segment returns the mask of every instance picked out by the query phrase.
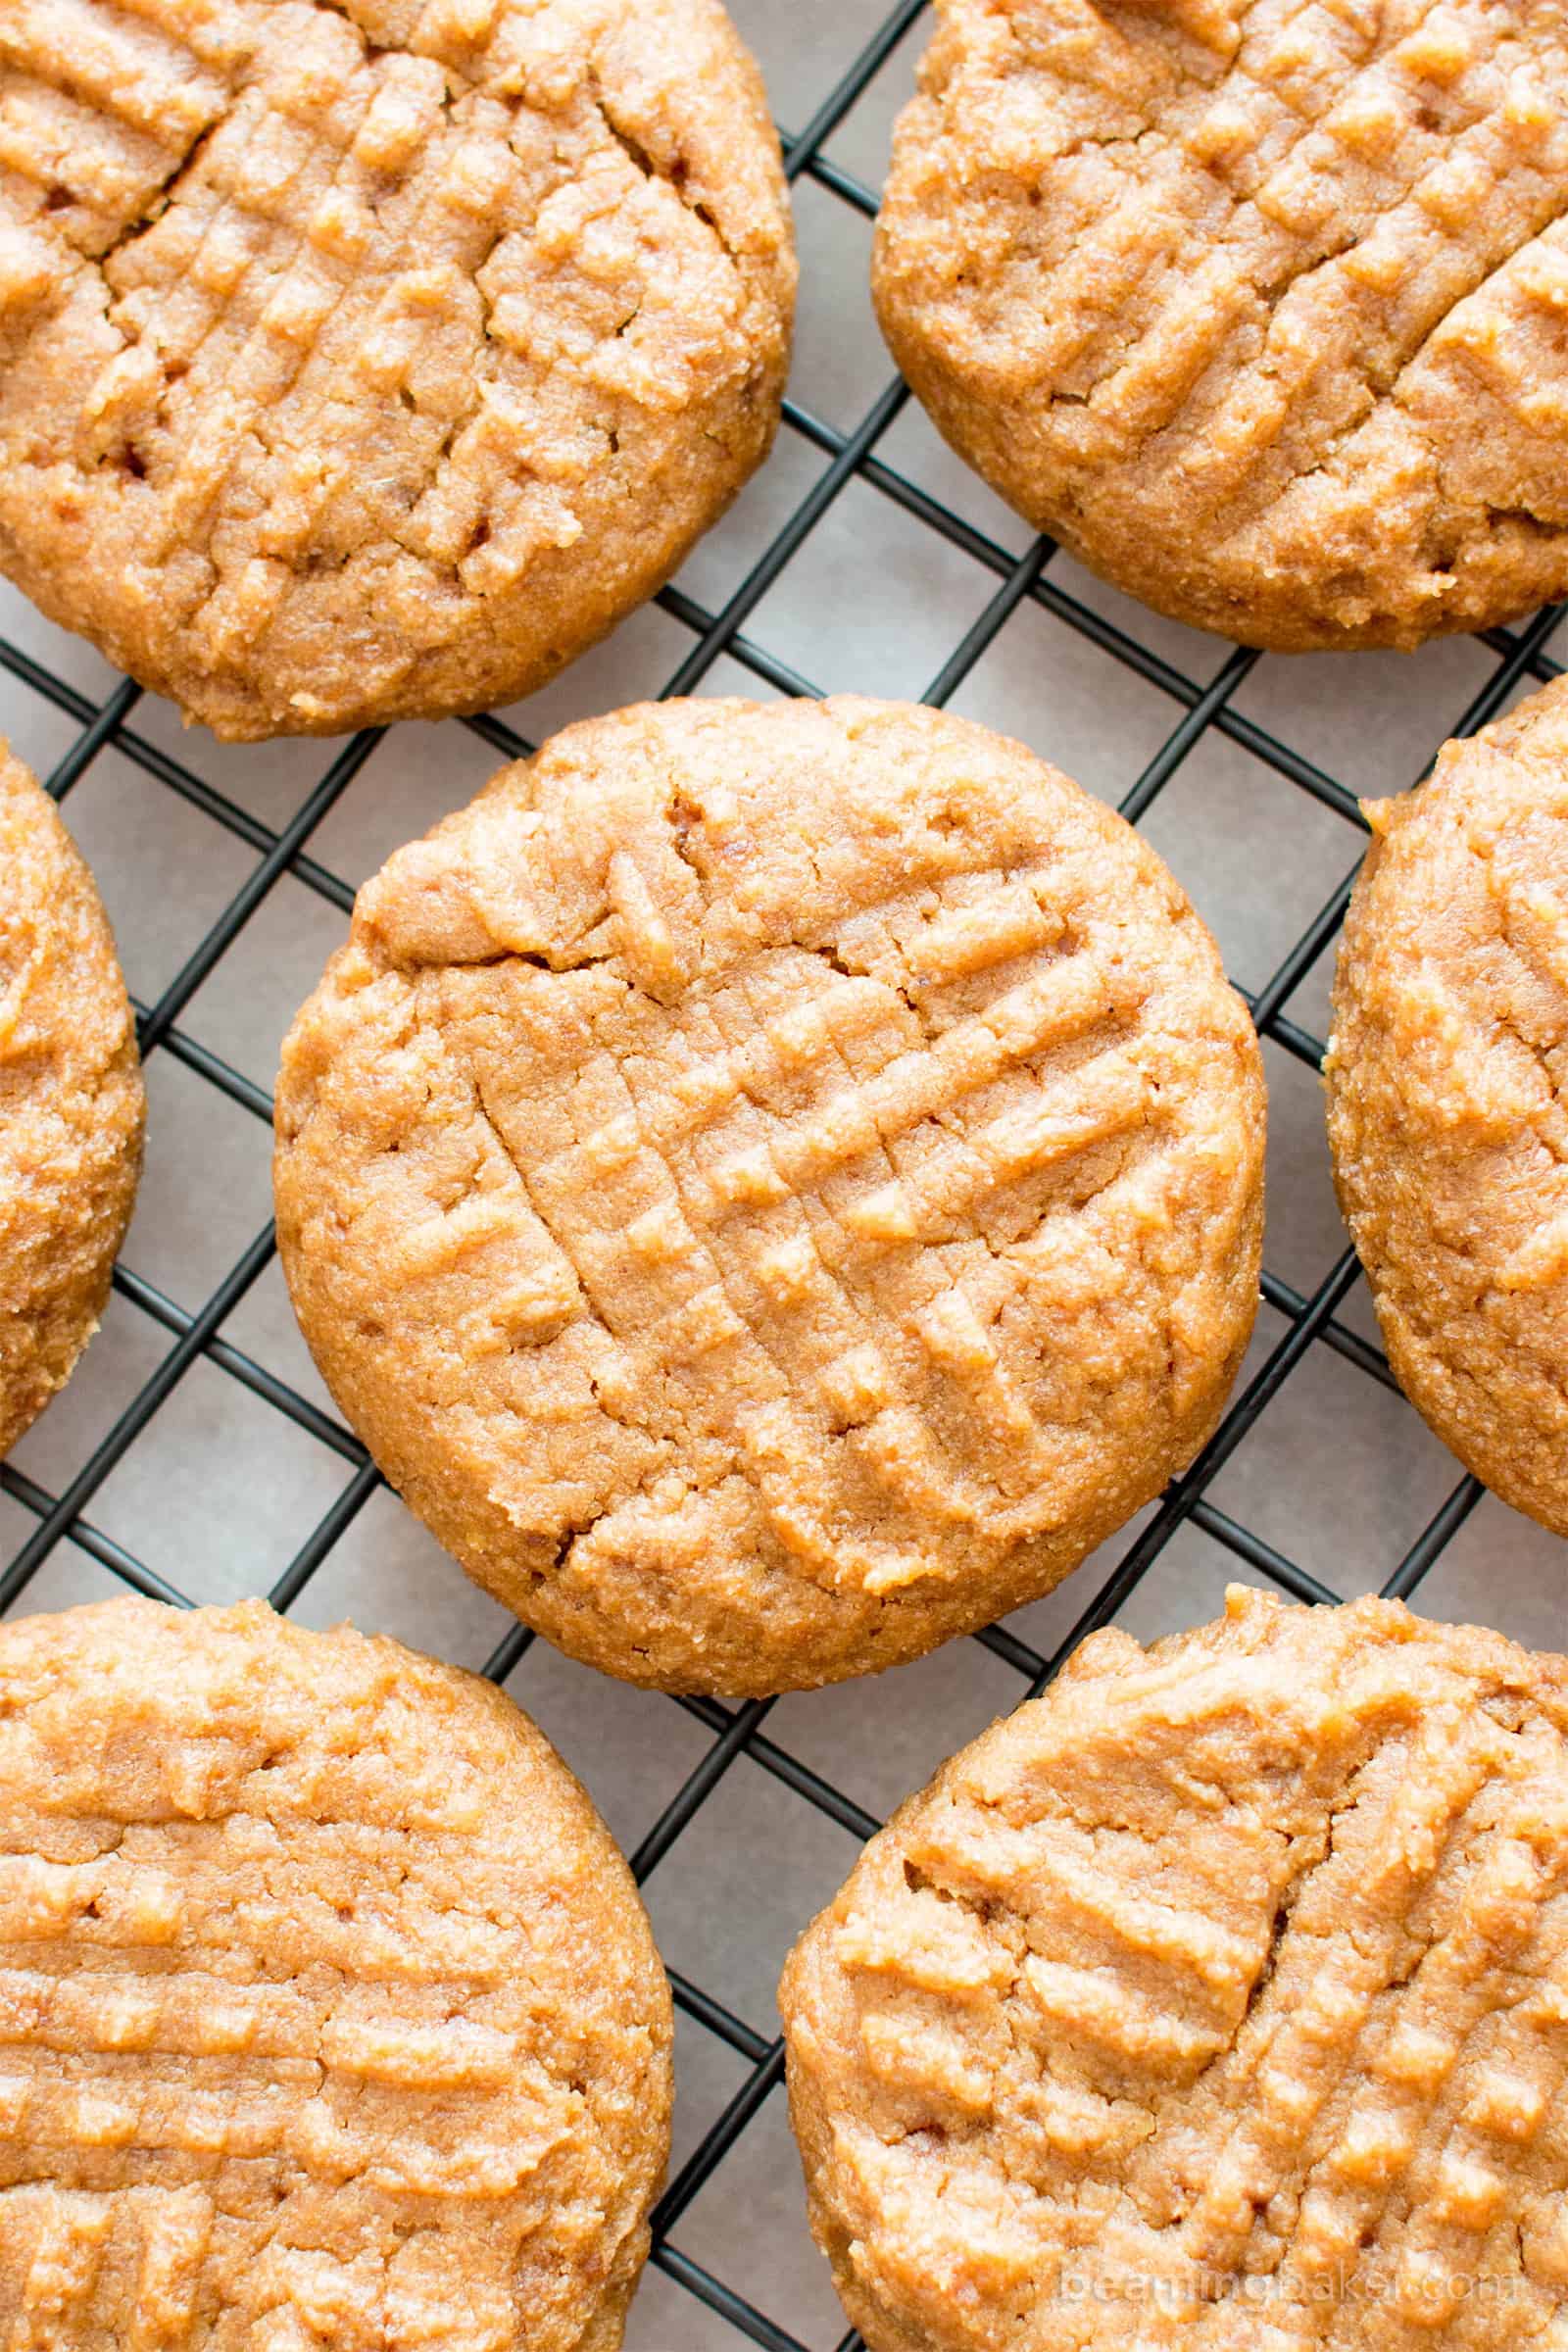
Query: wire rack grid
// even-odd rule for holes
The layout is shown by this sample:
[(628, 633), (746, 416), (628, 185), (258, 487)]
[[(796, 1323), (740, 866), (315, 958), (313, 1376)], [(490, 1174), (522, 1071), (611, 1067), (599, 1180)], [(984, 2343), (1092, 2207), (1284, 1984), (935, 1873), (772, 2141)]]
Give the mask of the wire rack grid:
[[(743, 2338), (776, 2352), (852, 2352), (810, 2256), (780, 2117), (783, 2054), (765, 1990), (793, 1934), (902, 1786), (1002, 1708), (1041, 1690), (1085, 1634), (1121, 1616), (1152, 1632), (1199, 1613), (1225, 1574), (1239, 1572), (1311, 1603), (1366, 1589), (1429, 1597), (1483, 1499), (1398, 1400), (1342, 1234), (1311, 1271), (1276, 1269), (1272, 1224), (1259, 1336), (1218, 1434), (1168, 1494), (1054, 1597), (934, 1665), (897, 1673), (852, 1701), (652, 1701), (583, 1674), (567, 1706), (527, 1631), (486, 1618), (481, 1670), (548, 1717), (553, 1697), (590, 1787), (618, 1770), (634, 1868), (661, 1924), (661, 1885), (693, 1855), (671, 1905), (685, 2078), (701, 2086), (655, 2221), (654, 2265), (627, 2340), (641, 2352), (714, 2352)], [(986, 671), (1046, 680), (1018, 730), (1060, 758), (1052, 731), (1088, 664), (1087, 724), (1100, 735), (1133, 696), (1144, 717), (1145, 757), (1098, 782), (1167, 852), (1212, 918), (1224, 876), (1298, 906), (1287, 938), (1244, 987), (1280, 1091), (1286, 1074), (1307, 1080), (1286, 1141), (1285, 1193), (1311, 1145), (1325, 972), (1359, 858), (1357, 792), (1413, 783), (1446, 735), (1468, 732), (1552, 675), (1553, 611), (1420, 664), (1308, 666), (1272, 700), (1258, 657), (1177, 631), (1098, 589), (1042, 539), (1027, 545), (930, 442), (899, 437), (913, 416), (899, 380), (865, 380), (872, 338), (822, 379), (868, 393), (847, 423), (804, 396), (789, 401), (775, 485), (730, 537), (731, 577), (708, 596), (701, 564), (661, 596), (660, 690), (690, 695), (737, 678), (769, 695), (821, 690), (777, 645), (793, 638), (788, 584), (840, 516), (840, 591), (880, 598), (901, 559), (857, 571), (847, 494), (898, 523), (911, 622), (892, 629), (904, 644), (947, 639), (923, 699), (1007, 717)], [(354, 895), (326, 854), (335, 816), (382, 749), (373, 731), (330, 749), (295, 746), (280, 765), (178, 736), (133, 683), (110, 678), (14, 599), (0, 608), (0, 719), (24, 749), (48, 744), (47, 787), (76, 825), (77, 789), (112, 766), (114, 789), (180, 803), (181, 845), (167, 867), (176, 897), (200, 868), (214, 911), (136, 1004), (148, 1073), (176, 1064), (195, 1092), (163, 1191), (175, 1222), (157, 1281), (137, 1267), (139, 1221), (115, 1279), (116, 1348), (101, 1340), (79, 1375), (57, 1442), (33, 1435), (0, 1470), (0, 1607), (22, 1611), (115, 1585), (183, 1606), (212, 1595), (127, 1532), (126, 1468), (170, 1425), (155, 1483), (179, 1461), (198, 1485), (215, 1472), (178, 1416), (199, 1368), (303, 1435), (329, 1497), (285, 1557), (258, 1575), (237, 1531), (259, 1497), (252, 1451), (238, 1444), (228, 1528), (242, 1559), (232, 1582), (307, 1616), (383, 1489), (364, 1450), (265, 1314), (247, 1345), (246, 1307), (276, 1275), (270, 1220), (217, 1263), (210, 1242), (229, 1159), (211, 1138), (237, 1114), (246, 1165), (266, 1171), (270, 1103), (257, 1056), (220, 1051), (202, 1035), (214, 986), (285, 891), (306, 893), (328, 929), (340, 931)], [(735, 11), (779, 84), (810, 93), (783, 146), (817, 247), (851, 230), (816, 341), (819, 358), (841, 337), (844, 271), (860, 276), (887, 120), (905, 94), (927, 0), (815, 0), (790, 13), (745, 0)], [(1505, 1617), (1518, 1597), (1528, 1635), (1564, 1617), (1558, 1558), (1489, 1499), (1490, 1534), (1435, 1608)], [(494, 760), (529, 748), (513, 718), (490, 715), (438, 735), (412, 729), (448, 804), (465, 799)], [(420, 1582), (415, 1636), (451, 1653), (479, 1638), (451, 1582)], [(1203, 828), (1206, 760), (1219, 749), (1246, 763), (1247, 783)], [(385, 1623), (379, 1568), (398, 1540), (382, 1521), (355, 1597), (361, 1623)], [(1364, 1543), (1345, 1544), (1346, 1513), (1310, 1525), (1305, 1492), (1341, 1480)], [(804, 1874), (778, 1865), (802, 1817), (834, 1834)], [(1282, 1447), (1306, 1468), (1290, 1493), (1300, 1545), (1273, 1506)], [(440, 810), (380, 820), (379, 854)], [(591, 709), (595, 683), (626, 672), (587, 662), (572, 708)], [(1292, 852), (1288, 826), (1311, 809), (1311, 852)], [(1301, 873), (1333, 877), (1301, 909)], [(1320, 1205), (1294, 1232), (1331, 1235)], [(85, 830), (114, 908), (114, 872)], [(1356, 1431), (1371, 1424), (1374, 1459), (1356, 1457)], [(719, 1818), (744, 1773), (747, 1802)], [(1379, 1508), (1394, 1484), (1406, 1519)], [(1404, 773), (1385, 770), (1418, 741)]]

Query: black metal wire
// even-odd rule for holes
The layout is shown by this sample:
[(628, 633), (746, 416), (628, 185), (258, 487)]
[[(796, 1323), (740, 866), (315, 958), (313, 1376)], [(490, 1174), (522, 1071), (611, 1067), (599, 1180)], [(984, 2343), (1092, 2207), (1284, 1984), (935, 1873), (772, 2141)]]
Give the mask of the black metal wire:
[[(870, 488), (996, 578), (994, 594), (927, 689), (932, 705), (949, 702), (1021, 606), (1033, 605), (1171, 701), (1175, 724), (1120, 805), (1134, 822), (1146, 815), (1207, 734), (1219, 735), (1346, 822), (1348, 854), (1363, 825), (1353, 791), (1234, 705), (1259, 657), (1237, 650), (1202, 683), (1086, 605), (1051, 574), (1054, 548), (1042, 538), (1020, 558), (933, 498), (878, 453), (908, 395), (894, 378), (848, 433), (788, 400), (785, 427), (827, 465), (717, 613), (671, 586), (657, 601), (695, 640), (667, 682), (666, 694), (694, 692), (722, 656), (785, 694), (816, 695), (818, 687), (747, 633), (745, 626), (851, 480)], [(116, 1271), (119, 1298), (172, 1342), (153, 1373), (59, 1495), (12, 1464), (0, 1464), (0, 1488), (35, 1524), (0, 1573), (0, 1608), (18, 1603), (60, 1543), (71, 1543), (133, 1590), (187, 1607), (191, 1601), (91, 1521), (93, 1498), (198, 1359), (216, 1368), (345, 1462), (348, 1480), (270, 1590), (275, 1607), (292, 1606), (381, 1483), (354, 1433), (221, 1335), (224, 1323), (272, 1259), (274, 1239), (268, 1225), (200, 1306), (188, 1307), (125, 1265)], [(153, 1005), (136, 1007), (144, 1054), (165, 1053), (262, 1122), (271, 1118), (268, 1094), (180, 1024), (193, 1000), (285, 872), (342, 913), (353, 906), (352, 888), (311, 853), (312, 836), (376, 746), (374, 731), (340, 746), (282, 831), (268, 826), (133, 727), (140, 688), (122, 680), (97, 704), (21, 648), (0, 638), (0, 669), (74, 722), (78, 731), (46, 784), (63, 801), (108, 746), (259, 856), (257, 865)], [(1213, 1502), (1207, 1491), (1298, 1367), (1320, 1347), (1385, 1389), (1396, 1386), (1382, 1352), (1339, 1319), (1357, 1268), (1347, 1251), (1308, 1297), (1270, 1271), (1262, 1295), (1286, 1328), (1197, 1463), (1175, 1484), (1049, 1658), (1005, 1626), (975, 1638), (1032, 1692), (1042, 1689), (1086, 1633), (1110, 1621), (1189, 1523), (1298, 1599), (1331, 1602), (1330, 1589)], [(674, 1974), (677, 2008), (748, 2065), (745, 2079), (664, 2193), (655, 2217), (654, 2264), (745, 2339), (777, 2352), (813, 2350), (678, 2246), (671, 2234), (754, 2121), (781, 2094), (782, 2044), (695, 1982)], [(733, 1709), (708, 1698), (674, 1700), (713, 1740), (645, 1836), (632, 1860), (641, 1881), (657, 1871), (741, 1758), (856, 1838), (879, 1826), (860, 1804), (768, 1735), (769, 1700)], [(789, 176), (807, 176), (861, 216), (875, 214), (877, 195), (823, 150), (920, 16), (926, 0), (900, 0), (799, 134), (783, 140)], [(1323, 1045), (1288, 1011), (1297, 991), (1335, 941), (1354, 875), (1353, 868), (1250, 1003), (1260, 1031), (1304, 1064), (1318, 1064)], [(1486, 632), (1496, 666), (1452, 733), (1470, 732), (1495, 713), (1516, 685), (1561, 674), (1544, 646), (1559, 615), (1549, 611), (1522, 629)], [(1463, 1478), (1384, 1584), (1390, 1595), (1413, 1593), (1480, 1499), (1480, 1487)], [(508, 1633), (483, 1670), (498, 1683), (514, 1674), (535, 1638), (520, 1626)], [(502, 758), (531, 748), (499, 717), (466, 723)], [(834, 2351), (861, 2352), (853, 2332)]]

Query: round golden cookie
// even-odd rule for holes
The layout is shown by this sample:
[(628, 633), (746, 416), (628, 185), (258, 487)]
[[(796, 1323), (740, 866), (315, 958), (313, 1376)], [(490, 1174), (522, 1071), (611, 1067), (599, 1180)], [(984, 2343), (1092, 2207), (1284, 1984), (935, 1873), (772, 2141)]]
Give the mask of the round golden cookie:
[(670, 2096), (668, 1989), (632, 1879), (587, 1796), (536, 1728), (492, 1688), (384, 1640), (299, 1631), (258, 1603), (184, 1614), (123, 1600), (0, 1628), (0, 2300), (16, 2339), (78, 2352), (441, 2346), (444, 2352), (614, 2352), (648, 2245), (647, 2214), (666, 2163)]
[(1568, 1942), (1568, 1659), (1532, 1656), (1491, 1632), (1427, 1624), (1386, 1601), (1309, 1613), (1235, 1588), (1224, 1620), (1144, 1650), (1121, 1632), (1095, 1635), (1047, 1695), (986, 1733), (901, 1809), (793, 1953), (781, 1986), (792, 2104), (816, 2232), (849, 2314), (873, 2352), (1504, 2352), (1558, 2341), (1568, 2308), (1561, 1969)]
[(394, 1485), (473, 1576), (563, 1648), (629, 1681), (737, 1694), (809, 1686), (906, 1659), (1046, 1592), (1191, 1459), (1214, 1426), (1254, 1319), (1264, 1109), (1255, 1037), (1208, 936), (1165, 867), (1120, 819), (1018, 746), (934, 710), (845, 700), (761, 706), (714, 701), (639, 708), (569, 729), (388, 865), (359, 896), (352, 935), (286, 1041), (278, 1097), (277, 1207), (282, 1256), (304, 1332), (337, 1400)]
[(140, 1170), (144, 1105), (132, 1016), (109, 926), (93, 879), (48, 797), (0, 740), (0, 1457), (8, 1451), (68, 1378), (107, 1303), (115, 1256), (129, 1221)]
[(1328, 1072), (1329, 1127), (1339, 1198), (1368, 1277), (1393, 1369), (1412, 1402), (1468, 1468), (1512, 1505), (1568, 1535), (1568, 684), (1558, 681), (1475, 738), (1446, 745), (1432, 780), (1415, 793), (1367, 807), (1375, 838), (1347, 920), (1339, 960)]
[(1176, 618), (1252, 645), (1290, 650), (1418, 643), (1437, 632), (1483, 627), (1568, 593), (1568, 228), (1560, 217), (1568, 161), (1568, 50), (1557, 10), (1453, 0), (1279, 8), (1272, 0), (938, 0), (939, 28), (899, 129), (874, 264), (878, 309), (896, 358), (946, 437), (1030, 520), (1118, 586)]
[(796, 272), (778, 151), (758, 74), (714, 0), (25, 0), (0, 35), (0, 564), (45, 611), (230, 740), (469, 711), (531, 692), (662, 584), (764, 456), (777, 427)]

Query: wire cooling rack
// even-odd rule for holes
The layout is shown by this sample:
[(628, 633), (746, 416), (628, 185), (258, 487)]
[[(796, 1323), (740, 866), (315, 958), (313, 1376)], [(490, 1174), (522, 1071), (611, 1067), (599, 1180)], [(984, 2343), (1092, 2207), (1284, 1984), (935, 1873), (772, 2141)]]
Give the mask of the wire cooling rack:
[[(1251, 972), (1239, 974), (1269, 1057), (1276, 1156), (1260, 1333), (1218, 1435), (1170, 1493), (1048, 1601), (920, 1666), (844, 1692), (741, 1705), (647, 1698), (566, 1665), (466, 1588), (404, 1519), (272, 1313), (246, 1314), (276, 1279), (271, 1223), (230, 1248), (235, 1196), (264, 1200), (270, 1109), (263, 1045), (220, 1050), (212, 1034), (280, 958), (274, 909), (315, 904), (293, 995), (261, 1020), (270, 1048), (353, 904), (329, 843), (356, 843), (362, 872), (529, 744), (511, 717), (397, 734), (417, 772), (413, 798), (381, 783), (382, 737), (223, 754), (12, 600), (0, 608), (0, 722), (41, 768), (95, 861), (124, 945), (157, 900), (215, 907), (136, 1004), (155, 1112), (147, 1193), (104, 1332), (68, 1394), (0, 1472), (0, 1607), (21, 1611), (122, 1586), (179, 1605), (253, 1589), (308, 1619), (353, 1614), (476, 1663), (547, 1722), (622, 1832), (670, 1960), (680, 2022), (681, 2132), (628, 2345), (644, 2352), (712, 2352), (743, 2338), (779, 2352), (851, 2352), (809, 2243), (782, 2114), (783, 2054), (768, 1994), (789, 1938), (832, 1889), (888, 1803), (1001, 1709), (1041, 1689), (1085, 1634), (1119, 1617), (1147, 1633), (1207, 1613), (1234, 1572), (1313, 1603), (1371, 1588), (1548, 1639), (1568, 1621), (1560, 1554), (1461, 1476), (1398, 1399), (1326, 1192), (1316, 1090), (1327, 968), (1360, 852), (1358, 795), (1412, 783), (1446, 736), (1474, 729), (1559, 668), (1546, 650), (1558, 612), (1405, 662), (1354, 657), (1294, 666), (1190, 635), (1123, 603), (1015, 525), (939, 449), (877, 356), (863, 276), (886, 123), (906, 93), (926, 0), (805, 0), (789, 10), (743, 0), (735, 14), (805, 127), (784, 137), (807, 261), (802, 371), (825, 388), (791, 400), (774, 466), (658, 607), (662, 626), (632, 623), (543, 705), (540, 725), (647, 691), (816, 694), (793, 648), (845, 635), (876, 672), (943, 645), (923, 699), (1011, 725), (1071, 768), (1061, 730), (1100, 772), (1086, 777), (1152, 835)], [(246, 1408), (306, 1442), (275, 1474), (227, 1409), (242, 1390)], [(278, 1560), (252, 1534), (289, 1524), (273, 1490), (311, 1522)], [(210, 1499), (202, 1553), (174, 1559), (195, 1493)], [(1241, 904), (1293, 909), (1285, 939), (1237, 915)], [(364, 777), (368, 840), (338, 824)], [(150, 866), (140, 845), (168, 819), (179, 836)], [(161, 1070), (182, 1074), (182, 1112), (161, 1105)], [(160, 1278), (138, 1269), (143, 1232), (154, 1235)], [(885, 673), (833, 680), (887, 691)]]

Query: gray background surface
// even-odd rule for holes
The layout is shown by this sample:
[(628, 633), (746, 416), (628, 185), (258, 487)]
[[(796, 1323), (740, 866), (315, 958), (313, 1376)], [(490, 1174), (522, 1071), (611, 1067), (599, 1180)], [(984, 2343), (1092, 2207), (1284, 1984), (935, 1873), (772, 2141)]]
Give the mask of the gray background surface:
[[(342, 1530), (294, 1605), (302, 1622), (354, 1619), (473, 1667), (490, 1659), (511, 1621), (467, 1583), (388, 1492), (356, 1485), (355, 1463), (238, 1379), (223, 1343), (325, 1411), (330, 1409), (297, 1335), (275, 1261), (269, 1261), (104, 1476), (14, 1605), (27, 1611), (110, 1594), (115, 1548), (201, 1602), (270, 1591), (336, 1509)], [(12, 1558), (85, 1467), (269, 1219), (269, 1136), (259, 1116), (193, 1067), (204, 1052), (270, 1091), (283, 1030), (345, 928), (332, 902), (284, 871), (149, 1056), (149, 1165), (118, 1293), (83, 1367), (0, 1478), (0, 1563)], [(1564, 1549), (1489, 1496), (1466, 1512), (1456, 1465), (1398, 1396), (1320, 1336), (1207, 1489), (1208, 1528), (1187, 1521), (1117, 1614), (1141, 1638), (1213, 1614), (1229, 1579), (1251, 1575), (1238, 1528), (1346, 1596), (1383, 1586), (1451, 1496), (1458, 1527), (1419, 1592), (1429, 1614), (1487, 1620), (1539, 1646), (1568, 1641)], [(153, 763), (113, 734), (69, 792), (64, 813), (97, 871), (137, 1001), (155, 1005), (307, 801), (339, 748), (300, 742), (226, 751), (147, 696), (124, 715)], [(857, 1838), (737, 1739), (736, 1754), (646, 1882), (665, 1958), (754, 2030), (751, 2057), (682, 2015), (676, 2170), (753, 2078), (753, 2056), (776, 2034), (773, 1984), (789, 1941), (847, 1873)], [(804, 285), (793, 396), (824, 431), (786, 426), (773, 462), (687, 564), (678, 586), (707, 615), (719, 614), (892, 381), (867, 296), (870, 222), (831, 182), (835, 170), (875, 187), (927, 24), (915, 22), (795, 185)], [(746, 642), (822, 689), (920, 697), (999, 592), (999, 574), (858, 471), (745, 620)], [(1259, 991), (1359, 855), (1356, 828), (1248, 745), (1208, 726), (1142, 820), (1217, 934), (1237, 983)], [(766, 2317), (753, 2340), (829, 2350), (845, 2325), (808, 2236), (781, 2090), (771, 2088), (679, 2216), (636, 2306), (630, 2352), (731, 2352), (745, 2337), (681, 2278), (695, 2263)], [(1237, 683), (1226, 706), (1360, 796), (1405, 787), (1497, 671), (1508, 646), (1458, 641), (1410, 658), (1267, 659)], [(952, 707), (1020, 736), (1107, 800), (1120, 800), (1164, 745), (1192, 700), (1102, 649), (1035, 598), (1024, 598), (956, 689)], [(972, 1641), (878, 1681), (776, 1704), (764, 1737), (877, 1817), (1023, 1691), (1019, 1672)], [(714, 1721), (602, 1680), (536, 1643), (508, 1682), (582, 1775), (627, 1848), (635, 1847), (713, 1748)], [(401, 727), (379, 744), (309, 838), (309, 854), (350, 886), (486, 780), (497, 755), (467, 727)], [(1270, 1273), (1310, 1298), (1346, 1247), (1329, 1183), (1317, 1075), (1271, 1040)], [(802, 129), (884, 20), (880, 0), (738, 0), (787, 133)], [(116, 692), (107, 666), (0, 586), (0, 634), (67, 684), (66, 700), (0, 669), (0, 732), (45, 776), (81, 737), (82, 718)], [(650, 607), (542, 697), (504, 715), (525, 736), (659, 692), (695, 642), (688, 618)], [(911, 403), (877, 442), (875, 458), (1018, 559), (1030, 536), (945, 449)], [(1056, 557), (1045, 578), (1202, 690), (1225, 669), (1231, 649), (1140, 612)], [(1123, 1557), (1137, 1527), (1013, 1626), (1050, 1655)], [(223, 823), (152, 772), (163, 752), (243, 813)], [(1284, 1011), (1315, 1037), (1326, 1029), (1327, 959), (1308, 970)], [(726, 651), (707, 672), (703, 692), (771, 694), (755, 663)], [(1292, 1328), (1290, 1315), (1265, 1306), (1244, 1387)], [(1349, 1333), (1375, 1336), (1359, 1283), (1339, 1312)], [(160, 1320), (135, 1278), (173, 1302)]]

